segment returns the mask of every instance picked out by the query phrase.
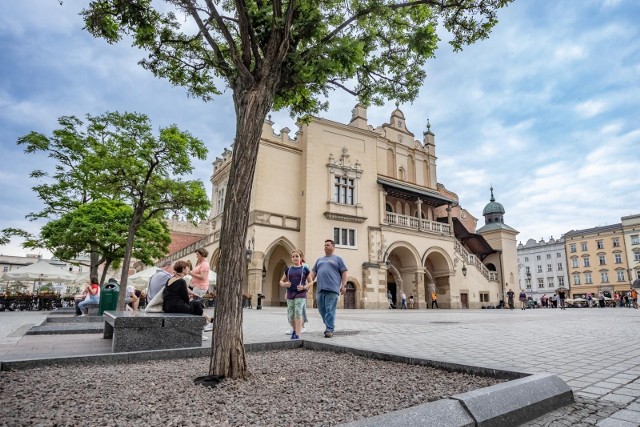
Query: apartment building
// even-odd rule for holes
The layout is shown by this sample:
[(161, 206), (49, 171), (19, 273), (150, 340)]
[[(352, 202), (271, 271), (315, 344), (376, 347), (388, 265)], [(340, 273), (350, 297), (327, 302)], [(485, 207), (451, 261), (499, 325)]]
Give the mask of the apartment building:
[(626, 251), (626, 257), (628, 261), (628, 274), (631, 282), (640, 279), (640, 214), (635, 215), (626, 216), (621, 218), (624, 238), (624, 244)]
[(624, 292), (628, 291), (631, 283), (628, 268), (627, 252), (625, 248), (625, 237), (622, 224), (618, 223), (612, 225), (596, 227), (582, 230), (573, 230), (564, 234), (566, 254), (570, 279), (572, 297), (585, 296), (588, 292), (597, 295), (601, 292), (608, 296), (617, 291)]
[(521, 242), (517, 247), (518, 256), (519, 288), (526, 290), (527, 294), (537, 301), (544, 295), (550, 296), (554, 294), (559, 287), (569, 288), (569, 282), (567, 272), (567, 266), (565, 252), (565, 243), (564, 238), (556, 239), (550, 237), (549, 241), (529, 239), (524, 246)]

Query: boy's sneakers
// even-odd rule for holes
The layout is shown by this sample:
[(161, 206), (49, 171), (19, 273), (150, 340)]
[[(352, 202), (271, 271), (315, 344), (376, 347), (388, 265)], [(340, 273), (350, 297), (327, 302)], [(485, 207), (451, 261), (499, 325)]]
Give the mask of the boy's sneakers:
[(333, 332), (331, 331), (325, 331), (324, 333), (324, 337), (327, 338), (332, 338), (333, 334)]
[(285, 334), (290, 335), (294, 334), (293, 333), (293, 329), (291, 328), (290, 328), (285, 332)]
[(297, 334), (293, 333), (291, 335), (291, 339), (294, 340), (299, 340), (300, 338)]
[(213, 331), (213, 324), (211, 323), (207, 323), (205, 327), (204, 328), (204, 332), (208, 332)]

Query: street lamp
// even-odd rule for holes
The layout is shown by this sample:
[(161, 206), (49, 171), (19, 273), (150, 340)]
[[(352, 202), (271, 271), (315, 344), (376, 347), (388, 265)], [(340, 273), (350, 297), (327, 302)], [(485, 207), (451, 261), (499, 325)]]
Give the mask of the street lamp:
[(463, 265), (461, 270), (463, 274), (463, 276), (465, 276), (466, 278), (467, 272), (467, 268), (464, 262), (463, 261)]

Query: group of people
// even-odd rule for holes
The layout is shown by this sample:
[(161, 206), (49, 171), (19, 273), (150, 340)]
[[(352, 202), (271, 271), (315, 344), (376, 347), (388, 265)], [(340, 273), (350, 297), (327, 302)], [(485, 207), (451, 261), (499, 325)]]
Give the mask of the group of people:
[[(551, 306), (555, 308), (559, 305), (562, 310), (566, 309), (566, 293), (564, 289), (559, 289), (551, 298), (547, 297), (545, 293), (540, 300), (542, 307), (549, 307), (549, 301), (551, 301)], [(521, 310), (525, 310), (530, 302), (535, 303), (531, 297), (527, 297), (526, 291), (522, 289), (518, 296)], [(510, 287), (507, 293), (507, 307), (512, 310), (516, 307), (514, 301), (516, 295)]]
[[(209, 264), (207, 260), (208, 252), (205, 248), (200, 248), (195, 251), (196, 259), (196, 264), (194, 268), (189, 261), (180, 260), (173, 263), (167, 261), (162, 265), (160, 270), (153, 275), (149, 282), (147, 294), (150, 302), (162, 298), (162, 311), (166, 313), (178, 313), (191, 314), (205, 317), (206, 321), (204, 332), (209, 332), (213, 330), (212, 318), (205, 313), (201, 297), (207, 292), (209, 284)], [(188, 285), (185, 279), (187, 275), (191, 275), (191, 285)], [(203, 335), (203, 339), (208, 339), (207, 335)]]
[(287, 288), (287, 316), (292, 329), (291, 339), (300, 339), (306, 315), (306, 300), (308, 290), (312, 288), (314, 280), (317, 280), (317, 307), (325, 327), (324, 334), (325, 338), (332, 338), (334, 333), (336, 312), (339, 296), (346, 293), (346, 283), (348, 270), (342, 258), (334, 254), (336, 243), (328, 238), (324, 243), (324, 251), (325, 255), (317, 260), (312, 268), (305, 264), (302, 251), (295, 249), (291, 252), (291, 260), (293, 265), (285, 270), (279, 282), (280, 287)]

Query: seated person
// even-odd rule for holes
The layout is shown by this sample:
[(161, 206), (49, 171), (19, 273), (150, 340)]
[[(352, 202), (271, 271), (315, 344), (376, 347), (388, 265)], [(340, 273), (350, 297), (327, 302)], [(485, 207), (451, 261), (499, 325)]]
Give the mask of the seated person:
[(133, 285), (127, 285), (126, 291), (125, 302), (127, 305), (127, 309), (131, 308), (134, 312), (138, 310), (139, 302), (140, 300), (136, 294), (136, 291)]
[(190, 300), (190, 292), (184, 277), (189, 273), (188, 264), (183, 261), (177, 261), (174, 265), (174, 275), (168, 281), (163, 290), (163, 311), (166, 313), (184, 313), (188, 314), (201, 315), (205, 317), (208, 324), (212, 319), (204, 313), (202, 303), (200, 299)]
[(88, 308), (86, 308), (87, 305), (94, 304), (98, 305), (100, 296), (100, 288), (97, 277), (91, 277), (90, 284), (86, 285), (85, 288), (86, 296), (84, 300), (76, 304), (76, 316), (86, 316), (88, 313)]

